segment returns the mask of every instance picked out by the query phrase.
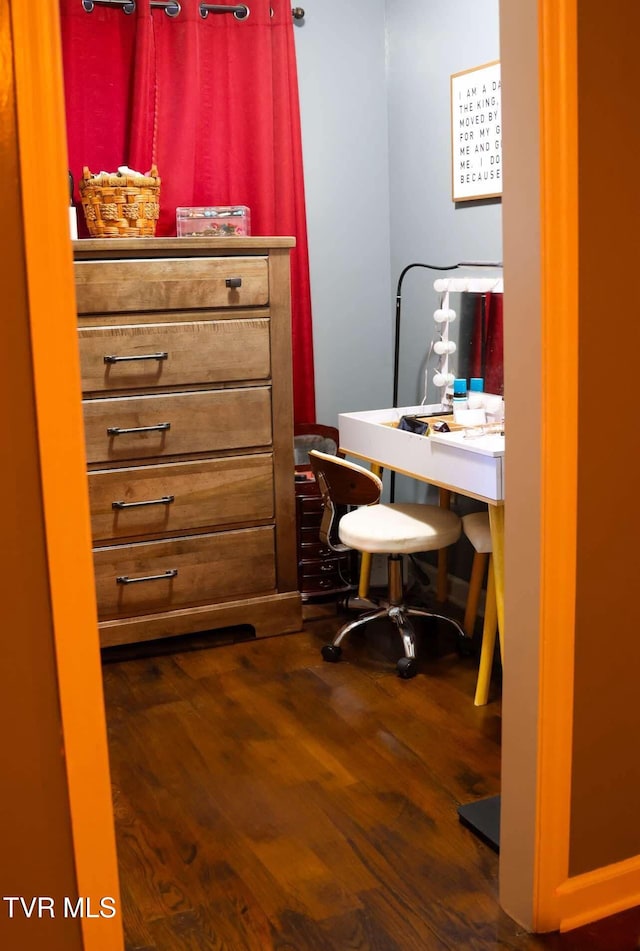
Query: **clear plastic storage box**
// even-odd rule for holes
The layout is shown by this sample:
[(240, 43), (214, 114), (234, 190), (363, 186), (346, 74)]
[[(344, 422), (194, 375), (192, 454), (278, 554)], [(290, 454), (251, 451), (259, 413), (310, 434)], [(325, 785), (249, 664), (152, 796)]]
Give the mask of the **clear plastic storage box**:
[(246, 236), (251, 234), (250, 223), (250, 209), (246, 206), (211, 206), (207, 207), (180, 207), (176, 209), (177, 237), (211, 237)]

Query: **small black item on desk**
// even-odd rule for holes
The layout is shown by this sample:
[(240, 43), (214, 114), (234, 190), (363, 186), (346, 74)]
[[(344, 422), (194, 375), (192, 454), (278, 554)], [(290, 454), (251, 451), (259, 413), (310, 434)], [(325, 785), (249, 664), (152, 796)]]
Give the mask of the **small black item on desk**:
[(429, 424), (421, 417), (414, 415), (405, 415), (400, 418), (398, 426), (399, 429), (421, 435), (425, 435), (428, 434), (429, 428)]
[(445, 433), (450, 432), (450, 428), (447, 423), (443, 420), (433, 423), (432, 426), (434, 432)]

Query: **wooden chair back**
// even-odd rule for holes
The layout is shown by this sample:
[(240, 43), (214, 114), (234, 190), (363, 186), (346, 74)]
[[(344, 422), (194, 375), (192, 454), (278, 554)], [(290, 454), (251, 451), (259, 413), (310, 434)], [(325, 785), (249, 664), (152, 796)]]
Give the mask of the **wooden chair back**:
[(338, 457), (312, 449), (309, 454), (311, 467), (321, 492), (324, 509), (320, 532), (321, 541), (336, 551), (345, 551), (348, 547), (339, 542), (338, 529), (339, 519), (349, 507), (375, 504), (379, 501), (382, 489), (382, 483), (380, 479), (365, 468)]

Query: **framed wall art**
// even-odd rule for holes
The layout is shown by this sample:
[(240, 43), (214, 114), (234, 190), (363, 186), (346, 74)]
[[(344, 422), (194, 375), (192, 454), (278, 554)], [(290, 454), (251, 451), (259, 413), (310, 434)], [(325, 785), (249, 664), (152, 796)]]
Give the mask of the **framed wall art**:
[(502, 193), (501, 76), (499, 60), (451, 75), (451, 137), (452, 159), (452, 200), (456, 202), (478, 199), (500, 197)]

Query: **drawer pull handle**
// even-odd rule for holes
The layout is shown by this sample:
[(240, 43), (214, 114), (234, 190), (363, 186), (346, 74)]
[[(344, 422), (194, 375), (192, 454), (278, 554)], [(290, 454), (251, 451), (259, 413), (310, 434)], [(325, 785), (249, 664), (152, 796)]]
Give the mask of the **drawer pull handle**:
[(242, 286), (242, 277), (233, 277), (231, 278), (226, 278), (225, 283), (226, 287), (231, 288), (238, 288)]
[(112, 502), (112, 508), (119, 510), (138, 507), (157, 505), (168, 505), (172, 503), (175, 497), (173, 495), (151, 500), (133, 501), (135, 502), (116, 501)]
[(117, 584), (121, 584), (125, 585), (143, 582), (159, 580), (163, 580), (175, 578), (178, 574), (178, 569), (171, 569), (161, 574), (153, 575), (132, 578), (128, 576), (118, 576), (116, 579)]
[(104, 355), (103, 359), (105, 364), (115, 364), (121, 362), (152, 360), (162, 361), (168, 359), (168, 352), (159, 352), (150, 354), (121, 356), (115, 355)]
[(170, 429), (171, 424), (168, 422), (150, 426), (129, 428), (111, 427), (107, 427), (107, 434), (110, 436), (116, 436), (135, 433), (158, 431), (166, 431)]

